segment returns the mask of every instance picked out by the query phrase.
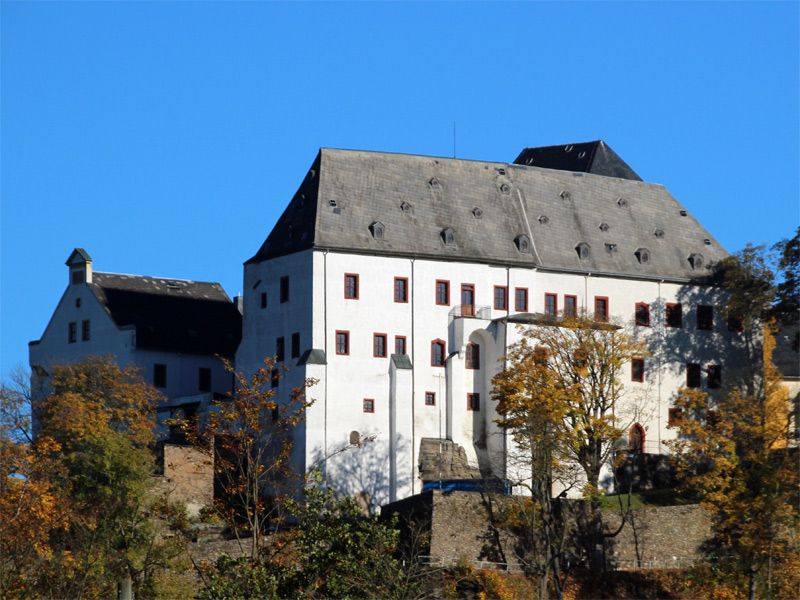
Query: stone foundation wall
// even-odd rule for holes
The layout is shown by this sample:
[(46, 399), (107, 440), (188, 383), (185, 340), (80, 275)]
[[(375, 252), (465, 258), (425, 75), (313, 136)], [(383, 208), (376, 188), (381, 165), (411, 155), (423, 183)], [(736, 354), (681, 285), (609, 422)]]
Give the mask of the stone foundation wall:
[(200, 509), (213, 503), (213, 465), (210, 457), (189, 446), (166, 444), (163, 447), (163, 475), (154, 477), (154, 493), (159, 494), (166, 494), (170, 502), (185, 504), (189, 516), (195, 516), (199, 513)]

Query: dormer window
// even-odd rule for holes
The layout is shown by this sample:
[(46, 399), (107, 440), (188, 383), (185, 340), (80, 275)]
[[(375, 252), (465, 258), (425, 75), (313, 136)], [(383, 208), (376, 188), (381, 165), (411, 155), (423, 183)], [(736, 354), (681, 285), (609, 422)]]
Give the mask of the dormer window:
[(403, 201), (400, 206), (402, 212), (408, 214), (412, 213), (413, 209), (413, 206), (409, 203), (405, 201)]
[(521, 253), (530, 253), (530, 240), (526, 235), (522, 234), (517, 236), (514, 241), (518, 251)]
[(702, 255), (698, 253), (692, 253), (688, 258), (692, 270), (700, 270), (704, 265), (704, 259)]
[(377, 221), (372, 223), (369, 227), (370, 230), (374, 239), (378, 240), (382, 240), (384, 238), (385, 226), (381, 222)]
[(606, 243), (605, 246), (607, 252), (610, 253), (616, 253), (618, 249), (618, 247), (616, 243)]
[(450, 246), (455, 245), (455, 234), (453, 228), (445, 228), (441, 233), (441, 237), (445, 245)]
[(650, 257), (650, 251), (646, 248), (638, 248), (634, 253), (637, 259), (640, 264), (645, 264), (649, 263)]
[(439, 181), (436, 177), (432, 177), (428, 182), (428, 184), (431, 190), (436, 192), (441, 191), (442, 187), (441, 183)]
[(606, 232), (609, 230), (609, 226), (608, 223), (604, 222), (601, 222), (598, 227), (602, 232)]
[(504, 184), (501, 184), (499, 190), (500, 188), (501, 193), (506, 194), (510, 194), (511, 190), (510, 186), (506, 183), (502, 183)]
[(590, 247), (587, 243), (581, 242), (575, 248), (579, 259), (584, 260), (589, 258), (590, 254)]

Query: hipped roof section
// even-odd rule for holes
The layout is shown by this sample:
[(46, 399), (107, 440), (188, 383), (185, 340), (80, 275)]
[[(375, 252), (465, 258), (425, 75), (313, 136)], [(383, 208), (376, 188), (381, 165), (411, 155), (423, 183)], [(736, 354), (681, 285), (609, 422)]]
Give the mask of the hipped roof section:
[[(496, 264), (500, 266), (522, 266), (589, 273), (686, 280), (705, 274), (705, 266), (728, 255), (722, 247), (663, 186), (634, 179), (524, 165), (351, 150), (322, 149), (291, 202), (256, 255), (246, 262), (254, 263), (311, 248), (368, 254)], [(581, 243), (589, 246), (589, 256), (581, 259), (576, 248)], [(693, 268), (691, 255), (702, 255), (703, 268)], [(523, 236), (531, 241), (526, 253), (517, 242)], [(445, 230), (453, 230), (453, 244), (445, 243)], [(382, 225), (383, 238), (374, 235), (375, 223)], [(638, 252), (647, 249), (649, 257), (643, 262)], [(602, 143), (604, 157), (614, 152)]]

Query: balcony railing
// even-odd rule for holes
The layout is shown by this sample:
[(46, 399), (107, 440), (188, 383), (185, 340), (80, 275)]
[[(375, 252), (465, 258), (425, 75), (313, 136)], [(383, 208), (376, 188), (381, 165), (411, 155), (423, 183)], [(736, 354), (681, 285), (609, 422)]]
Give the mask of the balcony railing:
[(454, 306), (449, 313), (450, 317), (456, 318), (460, 317), (469, 318), (475, 318), (487, 320), (491, 320), (491, 306), (483, 306), (467, 304), (463, 304)]

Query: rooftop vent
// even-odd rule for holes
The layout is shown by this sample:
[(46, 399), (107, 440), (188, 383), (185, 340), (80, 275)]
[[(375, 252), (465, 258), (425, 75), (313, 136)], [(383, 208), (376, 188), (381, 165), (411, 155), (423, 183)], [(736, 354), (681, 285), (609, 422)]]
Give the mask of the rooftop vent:
[(709, 238), (705, 238), (704, 240), (704, 244), (708, 246), (712, 245), (711, 244), (711, 240)]
[(441, 237), (445, 245), (450, 246), (455, 245), (455, 236), (453, 228), (446, 228), (441, 231)]
[(559, 195), (564, 200), (569, 200), (571, 197), (571, 193), (567, 190), (562, 190)]
[(638, 248), (634, 253), (637, 259), (640, 264), (645, 264), (649, 263), (650, 259), (650, 251), (646, 248)]
[(564, 151), (567, 152), (567, 153), (572, 151), (573, 149), (573, 145), (567, 145), (564, 147)]
[(409, 203), (405, 201), (403, 201), (400, 206), (401, 211), (408, 214), (412, 213), (413, 209), (413, 206)]
[(549, 217), (545, 215), (540, 215), (538, 218), (538, 222), (543, 225), (549, 223)]
[(663, 238), (665, 234), (664, 230), (660, 228), (656, 228), (654, 231), (654, 236), (659, 239)]
[(370, 230), (374, 239), (378, 240), (382, 240), (384, 237), (385, 227), (380, 221), (374, 221), (369, 227)]
[(506, 175), (506, 169), (504, 168), (497, 168), (496, 170), (499, 175)]
[(525, 254), (530, 253), (530, 241), (527, 235), (522, 234), (517, 236), (514, 240), (515, 245), (518, 251)]
[(618, 247), (616, 243), (606, 243), (605, 246), (607, 252), (612, 253), (616, 253), (618, 249)]
[(628, 200), (620, 196), (617, 200), (617, 205), (622, 208), (624, 208), (628, 206)]
[(609, 225), (605, 222), (601, 222), (599, 225), (599, 229), (603, 232), (607, 232), (609, 229)]
[(585, 151), (582, 151), (577, 155), (579, 160), (585, 157), (586, 153)]
[(506, 194), (510, 194), (511, 190), (510, 186), (506, 183), (504, 183), (500, 185), (500, 189), (501, 193)]
[(441, 183), (439, 181), (436, 177), (432, 177), (428, 182), (430, 189), (436, 192), (441, 191), (442, 187)]
[(681, 216), (686, 217), (688, 214), (686, 210), (685, 209), (681, 209), (679, 212)]
[(704, 265), (704, 258), (702, 254), (696, 253), (692, 253), (688, 258), (692, 270), (700, 270)]
[(483, 214), (483, 212), (481, 208), (477, 207), (475, 207), (472, 211), (473, 216), (477, 219), (481, 219)]
[(587, 243), (581, 242), (575, 248), (580, 260), (588, 259), (590, 255), (590, 247)]

